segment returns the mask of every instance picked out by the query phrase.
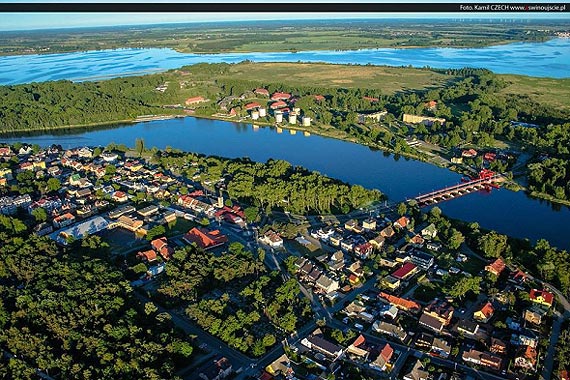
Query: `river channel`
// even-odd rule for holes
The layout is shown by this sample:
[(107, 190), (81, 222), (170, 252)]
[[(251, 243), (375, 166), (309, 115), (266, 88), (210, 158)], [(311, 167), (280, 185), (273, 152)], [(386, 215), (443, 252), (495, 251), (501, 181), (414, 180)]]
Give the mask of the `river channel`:
[[(65, 148), (80, 146), (105, 146), (112, 142), (133, 147), (136, 138), (143, 138), (147, 147), (155, 146), (162, 149), (168, 146), (182, 150), (226, 157), (248, 157), (256, 161), (265, 161), (270, 158), (283, 159), (329, 176), (370, 188), (378, 188), (387, 195), (392, 202), (414, 197), (422, 193), (459, 183), (461, 175), (423, 162), (395, 156), (354, 143), (315, 135), (305, 136), (301, 131), (294, 134), (284, 129), (280, 134), (273, 128), (255, 128), (251, 125), (187, 117), (182, 118), (131, 124), (86, 132), (69, 132), (65, 134), (39, 135), (1, 140), (10, 143), (21, 141), (47, 146), (57, 142)], [(543, 237), (560, 248), (570, 249), (570, 208), (528, 197), (525, 193), (499, 189), (489, 192), (479, 192), (441, 203), (439, 207), (450, 217), (468, 221), (476, 221), (483, 227), (496, 230), (502, 233), (535, 241)]]

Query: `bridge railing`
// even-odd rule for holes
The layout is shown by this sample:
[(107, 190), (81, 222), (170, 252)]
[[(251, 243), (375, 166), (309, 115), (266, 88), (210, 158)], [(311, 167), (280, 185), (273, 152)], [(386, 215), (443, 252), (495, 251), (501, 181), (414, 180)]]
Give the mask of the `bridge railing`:
[(502, 177), (502, 174), (495, 174), (494, 176), (487, 178), (480, 178), (467, 182), (454, 185), (428, 193), (420, 195), (414, 198), (416, 201), (420, 201), (425, 198), (429, 198), (439, 194), (448, 192), (454, 190), (465, 188), (475, 185), (483, 183), (487, 183), (492, 181), (495, 179)]

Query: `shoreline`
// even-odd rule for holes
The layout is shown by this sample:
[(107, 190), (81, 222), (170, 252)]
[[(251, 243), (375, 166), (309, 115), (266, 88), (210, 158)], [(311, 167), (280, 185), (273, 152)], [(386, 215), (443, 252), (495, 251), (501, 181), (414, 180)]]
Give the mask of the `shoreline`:
[[(33, 135), (39, 136), (47, 134), (51, 131), (86, 128), (91, 127), (109, 127), (142, 123), (146, 122), (191, 117), (199, 119), (204, 119), (263, 127), (276, 128), (281, 128), (285, 130), (292, 130), (314, 134), (322, 137), (335, 139), (356, 144), (384, 152), (410, 159), (416, 160), (422, 162), (463, 175), (469, 174), (468, 171), (462, 170), (455, 165), (445, 166), (440, 165), (421, 156), (407, 152), (402, 152), (396, 153), (392, 148), (377, 144), (372, 144), (358, 141), (357, 139), (349, 136), (339, 136), (333, 133), (328, 133), (320, 128), (318, 129), (313, 129), (300, 126), (293, 126), (288, 124), (279, 126), (273, 123), (258, 121), (253, 122), (252, 120), (244, 121), (233, 120), (230, 118), (224, 118), (217, 116), (177, 114), (179, 115), (152, 115), (154, 119), (142, 120), (131, 119), (102, 122), (78, 125), (71, 125), (52, 127), (44, 130), (27, 132)], [(565, 206), (570, 206), (570, 201), (563, 200), (555, 198), (547, 194), (531, 191), (513, 179), (508, 181), (509, 185), (502, 187), (513, 192), (523, 191), (529, 196), (537, 200), (544, 200), (554, 204)], [(20, 132), (0, 132), (0, 137), (10, 138), (15, 139), (29, 137)], [(19, 135), (17, 136), (8, 136), (12, 133)], [(441, 157), (438, 154), (434, 157)]]

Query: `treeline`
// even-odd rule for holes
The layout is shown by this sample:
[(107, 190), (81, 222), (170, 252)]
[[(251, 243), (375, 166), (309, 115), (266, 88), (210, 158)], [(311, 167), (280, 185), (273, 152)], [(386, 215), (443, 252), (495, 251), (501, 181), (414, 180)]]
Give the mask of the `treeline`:
[[(269, 160), (265, 163), (257, 163), (246, 158), (242, 159), (228, 159), (211, 156), (207, 157), (184, 153), (172, 153), (156, 151), (155, 158), (164, 169), (175, 170), (180, 169), (189, 179), (199, 173), (201, 182), (207, 180), (216, 182), (223, 178), (224, 182), (223, 187), (231, 198), (247, 204), (255, 205), (265, 210), (278, 209), (300, 214), (341, 212), (345, 213), (373, 202), (384, 199), (380, 191), (366, 189), (359, 185), (350, 185), (338, 180), (324, 176), (317, 172), (312, 172), (299, 166), (295, 167), (283, 160)], [(191, 169), (183, 169), (189, 165)]]
[(0, 238), (2, 242), (2, 253), (0, 257), (0, 347), (4, 354), (0, 360), (0, 378), (13, 380), (37, 378), (36, 369), (56, 379), (151, 379), (176, 378), (174, 372), (192, 355), (192, 346), (174, 328), (168, 313), (159, 313), (157, 307), (151, 303), (141, 305), (132, 294), (132, 290), (120, 271), (107, 261), (108, 246), (95, 235), (77, 243), (66, 251), (62, 251), (49, 238), (26, 234), (26, 226), (15, 218), (0, 216)]
[(165, 79), (164, 75), (149, 75), (137, 77), (119, 78), (97, 82), (84, 82), (76, 83), (69, 81), (57, 81), (8, 86), (0, 86), (0, 97), (2, 101), (0, 105), (0, 132), (11, 132), (41, 130), (70, 125), (79, 125), (133, 119), (140, 115), (169, 112), (159, 107), (171, 101), (177, 103), (181, 101), (178, 92), (177, 86), (171, 86), (170, 91), (163, 93), (153, 90), (158, 86), (164, 83)]

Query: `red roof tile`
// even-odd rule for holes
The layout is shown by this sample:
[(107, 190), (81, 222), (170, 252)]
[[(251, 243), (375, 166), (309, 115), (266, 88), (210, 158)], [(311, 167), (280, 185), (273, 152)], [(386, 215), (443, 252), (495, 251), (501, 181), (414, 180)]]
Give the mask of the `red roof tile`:
[(418, 267), (414, 264), (409, 262), (406, 262), (402, 267), (392, 273), (392, 276), (399, 279), (403, 279), (410, 275), (410, 273), (416, 269)]

